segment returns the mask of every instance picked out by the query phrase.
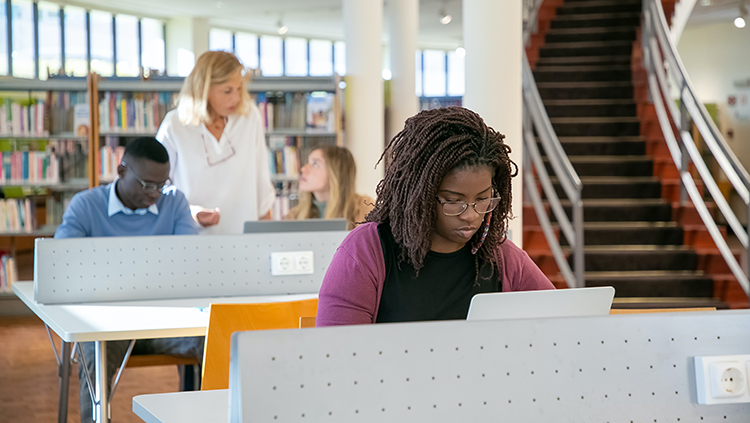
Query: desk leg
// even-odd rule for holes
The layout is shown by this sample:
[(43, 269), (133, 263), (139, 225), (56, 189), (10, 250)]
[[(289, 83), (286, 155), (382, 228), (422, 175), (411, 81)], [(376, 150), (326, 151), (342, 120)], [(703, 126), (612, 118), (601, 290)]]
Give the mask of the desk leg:
[(62, 341), (60, 362), (59, 367), (60, 387), (59, 396), (58, 419), (58, 423), (67, 423), (68, 407), (69, 390), (71, 367), (71, 343)]
[(94, 405), (94, 415), (97, 423), (108, 423), (110, 419), (109, 400), (107, 390), (108, 385), (107, 378), (107, 348), (106, 341), (95, 341), (95, 395), (96, 401)]

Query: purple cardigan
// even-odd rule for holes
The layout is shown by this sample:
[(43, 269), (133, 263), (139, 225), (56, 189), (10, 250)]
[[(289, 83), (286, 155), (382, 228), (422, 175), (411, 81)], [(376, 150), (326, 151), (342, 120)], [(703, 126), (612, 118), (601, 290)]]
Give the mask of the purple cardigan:
[[(375, 323), (385, 279), (385, 262), (376, 223), (366, 223), (355, 228), (345, 239), (337, 250), (325, 276), (320, 290), (316, 326), (326, 326)], [(526, 253), (510, 241), (505, 241), (496, 251), (496, 260), (502, 276), (503, 291), (518, 291), (554, 289), (553, 285), (533, 262)]]

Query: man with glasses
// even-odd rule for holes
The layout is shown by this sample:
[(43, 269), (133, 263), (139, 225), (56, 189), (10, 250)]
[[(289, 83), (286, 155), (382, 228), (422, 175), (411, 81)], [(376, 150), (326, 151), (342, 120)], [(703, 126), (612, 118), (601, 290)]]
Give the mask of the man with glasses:
[[(71, 201), (55, 234), (56, 239), (87, 237), (169, 235), (198, 235), (198, 227), (192, 217), (188, 203), (184, 195), (173, 187), (169, 187), (170, 164), (167, 150), (153, 137), (142, 137), (128, 143), (121, 163), (118, 167), (118, 178), (111, 184), (90, 189), (75, 195)], [(132, 354), (168, 354), (177, 356), (202, 358), (204, 337), (189, 337), (146, 340), (137, 340)], [(124, 358), (130, 341), (107, 342), (107, 376), (109, 381)], [(93, 407), (85, 370), (79, 362), (81, 422), (92, 422), (92, 411)], [(81, 343), (89, 374), (93, 374), (95, 365), (93, 342)], [(184, 377), (189, 378), (192, 372), (186, 371)], [(197, 380), (193, 387), (198, 388)]]

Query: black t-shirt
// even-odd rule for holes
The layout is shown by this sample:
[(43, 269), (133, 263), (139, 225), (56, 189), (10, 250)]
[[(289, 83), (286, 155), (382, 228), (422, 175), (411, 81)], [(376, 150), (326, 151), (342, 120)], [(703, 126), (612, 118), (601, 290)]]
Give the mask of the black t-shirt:
[(451, 253), (428, 252), (424, 260), (422, 268), (417, 278), (412, 264), (398, 261), (400, 247), (395, 241), (388, 223), (378, 224), (378, 232), (384, 256), (385, 266), (385, 279), (376, 323), (437, 320), (466, 319), (471, 299), (475, 294), (501, 291), (501, 282), (498, 277), (498, 270), (487, 264), (481, 267), (480, 274), (486, 277), (492, 272), (490, 279), (480, 279), (478, 286), (475, 282), (475, 256), (471, 252), (471, 246), (468, 244), (458, 251)]

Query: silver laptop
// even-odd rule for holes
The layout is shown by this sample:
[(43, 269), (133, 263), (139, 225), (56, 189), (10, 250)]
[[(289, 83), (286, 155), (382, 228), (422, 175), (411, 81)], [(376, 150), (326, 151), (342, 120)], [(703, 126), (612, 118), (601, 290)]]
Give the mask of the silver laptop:
[(609, 314), (615, 291), (613, 287), (603, 287), (551, 290), (521, 291), (478, 294), (473, 297), (466, 320), (492, 320), (538, 318), (592, 316), (605, 315)]
[(248, 221), (244, 222), (244, 228), (243, 233), (267, 233), (290, 232), (316, 232), (343, 231), (347, 230), (347, 220), (342, 218), (340, 219), (309, 219), (305, 220), (273, 221), (268, 220), (258, 221)]

